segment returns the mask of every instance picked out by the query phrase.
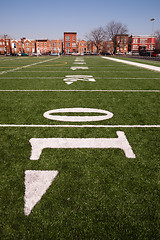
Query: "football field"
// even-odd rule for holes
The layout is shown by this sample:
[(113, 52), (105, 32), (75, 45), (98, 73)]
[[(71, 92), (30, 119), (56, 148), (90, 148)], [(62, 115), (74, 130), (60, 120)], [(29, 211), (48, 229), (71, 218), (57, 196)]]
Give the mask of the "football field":
[[(119, 240), (147, 240), (160, 238), (160, 72), (117, 62), (97, 56), (69, 56), (49, 57), (0, 57), (0, 106), (1, 111), (0, 120), (0, 210), (0, 237), (4, 240), (42, 240), (82, 240)], [(128, 61), (139, 62), (160, 67), (159, 62), (129, 59)]]

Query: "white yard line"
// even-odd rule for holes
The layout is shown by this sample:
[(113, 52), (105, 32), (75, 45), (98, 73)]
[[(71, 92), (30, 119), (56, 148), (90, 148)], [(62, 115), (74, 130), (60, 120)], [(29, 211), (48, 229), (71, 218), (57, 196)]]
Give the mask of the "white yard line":
[(49, 89), (51, 90), (48, 89), (44, 90), (46, 89), (37, 90), (39, 89), (35, 90), (34, 89), (30, 90), (18, 89), (12, 90), (12, 89), (10, 90), (0, 90), (0, 92), (135, 92), (150, 93), (155, 93), (155, 92), (159, 93), (160, 91), (160, 90), (53, 90)]
[(20, 127), (31, 128), (160, 128), (160, 125), (31, 125), (21, 124), (23, 125), (17, 124), (18, 125), (14, 124), (0, 124), (0, 127), (17, 127), (22, 128)]
[(145, 64), (134, 62), (124, 60), (115, 58), (107, 57), (101, 57), (104, 59), (110, 60), (126, 64), (138, 67), (147, 69), (160, 72), (160, 67), (155, 66), (151, 65)]
[[(51, 72), (58, 73), (56, 72), (61, 73), (68, 72), (72, 72), (74, 71), (70, 69), (68, 70), (63, 71), (65, 70), (62, 71), (47, 71), (49, 70), (39, 71), (40, 70), (35, 71), (29, 70), (31, 71), (17, 71), (17, 73), (23, 73), (25, 72), (34, 73), (32, 72), (36, 73), (40, 73), (38, 72), (45, 73)], [(90, 73), (96, 72), (94, 73), (101, 72), (101, 73), (108, 72), (117, 72), (115, 73), (119, 72), (117, 73), (122, 72), (128, 72), (137, 73), (141, 72), (139, 73), (146, 72), (145, 70), (136, 70), (138, 71), (132, 70), (133, 71), (129, 70), (117, 71), (112, 70), (114, 71), (103, 71), (105, 70), (99, 71), (95, 71), (89, 70), (86, 72), (92, 72)], [(77, 70), (80, 72), (81, 72), (81, 70)], [(12, 70), (8, 70), (6, 71), (10, 71)], [(0, 73), (2, 73), (1, 71)]]
[[(102, 77), (95, 77), (96, 79), (109, 80), (115, 79), (116, 80), (120, 80), (118, 79), (122, 80), (126, 80), (130, 79), (137, 80), (135, 79), (140, 80), (142, 79), (143, 80), (151, 79), (149, 80), (153, 79), (156, 80), (154, 79), (160, 80), (160, 78), (140, 78), (126, 77), (128, 78), (124, 77), (119, 77), (121, 78), (117, 77), (107, 77), (109, 78), (105, 77), (104, 78)], [(9, 80), (12, 79), (10, 80), (14, 79), (12, 80), (21, 79), (53, 79), (57, 78), (62, 79), (65, 77), (0, 77), (0, 80), (3, 79), (1, 80), (5, 79)], [(78, 74), (77, 76), (79, 76)]]
[(10, 72), (13, 72), (18, 70), (21, 69), (25, 68), (39, 64), (50, 61), (57, 60), (57, 58), (60, 58), (58, 57), (56, 58), (50, 59), (49, 59), (42, 61), (34, 63), (29, 65), (24, 65), (26, 66), (19, 67), (9, 70), (0, 72), (0, 75)]

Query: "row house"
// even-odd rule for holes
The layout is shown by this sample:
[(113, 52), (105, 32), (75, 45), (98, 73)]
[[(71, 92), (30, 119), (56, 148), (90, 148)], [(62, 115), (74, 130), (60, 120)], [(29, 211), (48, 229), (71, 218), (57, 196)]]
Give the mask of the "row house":
[(7, 54), (11, 53), (11, 43), (10, 39), (4, 38), (2, 39), (0, 39), (0, 54)]
[(82, 54), (87, 53), (88, 49), (88, 47), (86, 46), (88, 46), (87, 42), (88, 41), (82, 40), (78, 42), (78, 53)]
[(77, 53), (77, 33), (75, 32), (64, 32), (64, 54), (68, 54)]
[(89, 43), (88, 41), (88, 52), (94, 54), (98, 53), (97, 52), (97, 50), (96, 43), (94, 41), (90, 41)]
[(126, 54), (128, 51), (128, 47), (129, 39), (128, 34), (119, 34), (121, 35), (116, 35), (115, 38), (115, 52), (119, 54)]
[(62, 44), (62, 40), (50, 40), (51, 49), (51, 53), (55, 53), (58, 54), (62, 53), (63, 49), (62, 50), (63, 45)]
[(46, 54), (51, 52), (52, 48), (51, 47), (50, 41), (47, 39), (40, 39), (36, 40), (36, 51), (34, 52), (37, 52), (39, 54), (45, 54), (46, 52)]
[(145, 35), (141, 35), (139, 36), (132, 36), (131, 52), (132, 51), (134, 53), (139, 53), (143, 51), (148, 52), (153, 52), (153, 51), (155, 48), (155, 36)]
[(32, 55), (33, 52), (35, 52), (35, 40), (31, 40), (24, 38), (20, 39), (22, 40), (11, 40), (11, 52), (15, 54), (22, 53), (27, 53), (28, 55)]

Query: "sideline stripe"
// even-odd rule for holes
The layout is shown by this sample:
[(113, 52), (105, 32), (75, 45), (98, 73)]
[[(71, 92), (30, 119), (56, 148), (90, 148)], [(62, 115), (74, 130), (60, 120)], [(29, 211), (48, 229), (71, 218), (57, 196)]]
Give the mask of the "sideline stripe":
[(12, 72), (16, 71), (20, 69), (26, 68), (32, 66), (46, 62), (56, 60), (61, 57), (58, 56), (57, 58), (48, 59), (43, 61), (37, 62), (29, 65), (21, 66), (23, 67), (18, 67), (14, 69), (0, 72), (0, 75), (10, 72)]
[(16, 89), (18, 90), (0, 90), (0, 92), (138, 92), (151, 93), (158, 92), (159, 94), (160, 90), (42, 90), (44, 89), (40, 90), (20, 90)]
[(0, 127), (28, 127), (39, 128), (37, 127), (42, 128), (68, 128), (66, 127), (71, 128), (160, 128), (160, 125), (23, 125), (7, 124), (1, 124)]
[(152, 65), (144, 64), (136, 62), (128, 61), (120, 59), (108, 57), (101, 57), (105, 59), (114, 61), (126, 64), (131, 65), (142, 68), (145, 68), (151, 70), (160, 72), (160, 67), (157, 67)]

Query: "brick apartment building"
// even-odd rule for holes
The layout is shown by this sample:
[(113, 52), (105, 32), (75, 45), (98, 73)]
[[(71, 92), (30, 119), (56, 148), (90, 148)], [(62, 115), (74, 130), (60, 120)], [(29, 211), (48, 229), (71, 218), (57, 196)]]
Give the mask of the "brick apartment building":
[(31, 40), (24, 38), (23, 38), (19, 40), (11, 40), (11, 52), (14, 53), (18, 54), (19, 53), (27, 53), (28, 55), (32, 55), (33, 52), (35, 52), (35, 40)]
[(115, 52), (120, 54), (123, 53), (121, 54), (126, 54), (128, 51), (128, 46), (129, 38), (128, 34), (123, 34), (119, 35), (116, 35), (115, 38)]
[(92, 54), (96, 54), (97, 52), (97, 48), (95, 42), (91, 41), (92, 42), (88, 42), (88, 52)]
[(36, 52), (40, 54), (45, 54), (50, 53), (52, 49), (51, 46), (50, 41), (47, 39), (40, 39), (36, 40)]
[(83, 40), (82, 40), (78, 42), (78, 53), (82, 54), (86, 53), (88, 49), (87, 46), (87, 41)]
[(50, 40), (51, 49), (51, 53), (61, 54), (63, 49), (62, 46), (63, 48), (62, 44), (62, 40)]
[(77, 33), (75, 32), (64, 32), (64, 54), (78, 53), (77, 52)]
[(5, 38), (1, 38), (3, 39), (0, 39), (0, 54), (10, 54), (11, 52), (11, 43), (10, 39)]
[(139, 36), (132, 36), (131, 52), (132, 51), (134, 53), (138, 53), (142, 51), (149, 52), (153, 52), (153, 51), (155, 48), (155, 36), (145, 35), (141, 35)]

